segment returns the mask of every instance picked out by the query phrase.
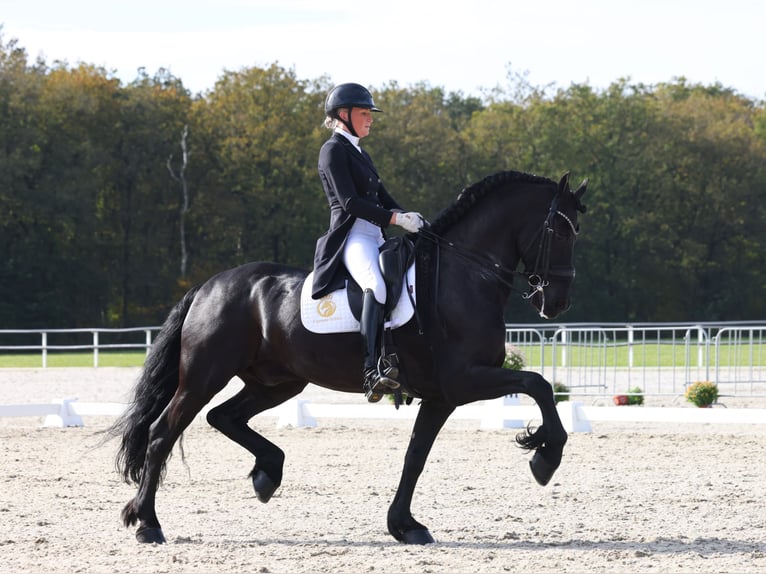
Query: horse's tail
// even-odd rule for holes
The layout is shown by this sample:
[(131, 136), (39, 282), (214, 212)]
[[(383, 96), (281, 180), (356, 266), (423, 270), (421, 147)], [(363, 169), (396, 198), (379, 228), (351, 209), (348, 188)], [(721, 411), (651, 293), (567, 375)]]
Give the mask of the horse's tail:
[(121, 444), (116, 457), (117, 469), (127, 483), (139, 483), (148, 445), (150, 426), (159, 416), (168, 404), (177, 389), (179, 381), (179, 365), (181, 341), (181, 329), (190, 307), (200, 287), (196, 286), (186, 293), (170, 312), (150, 349), (145, 361), (142, 373), (134, 389), (134, 396), (128, 408), (109, 429), (109, 436), (121, 436)]

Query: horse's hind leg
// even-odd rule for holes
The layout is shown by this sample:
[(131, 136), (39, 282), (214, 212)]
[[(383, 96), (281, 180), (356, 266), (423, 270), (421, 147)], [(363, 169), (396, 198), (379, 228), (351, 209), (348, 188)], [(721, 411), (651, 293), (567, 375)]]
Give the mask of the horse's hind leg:
[(308, 383), (304, 381), (295, 381), (271, 387), (256, 385), (246, 386), (233, 397), (208, 412), (207, 421), (215, 428), (253, 454), (256, 460), (250, 475), (257, 498), (262, 502), (267, 503), (281, 483), (285, 455), (281, 449), (248, 426), (248, 421), (257, 414), (280, 404), (300, 393)]
[(164, 543), (165, 539), (155, 509), (156, 492), (162, 477), (165, 463), (180, 435), (196, 414), (175, 418), (171, 422), (169, 413), (178, 412), (174, 405), (176, 397), (150, 427), (149, 443), (136, 496), (125, 506), (122, 512), (122, 518), (126, 527), (138, 523), (136, 537), (139, 542), (152, 543)]
[[(148, 543), (164, 543), (165, 539), (155, 508), (156, 491), (162, 479), (166, 462), (177, 440), (201, 410), (228, 381), (225, 377), (208, 378), (208, 384), (200, 386), (193, 386), (181, 384), (167, 406), (156, 420), (150, 425), (148, 446), (136, 496), (122, 510), (122, 518), (125, 525), (130, 526), (138, 523), (136, 537), (139, 542)], [(191, 393), (189, 388), (202, 389)], [(216, 384), (210, 384), (214, 380), (220, 381)]]

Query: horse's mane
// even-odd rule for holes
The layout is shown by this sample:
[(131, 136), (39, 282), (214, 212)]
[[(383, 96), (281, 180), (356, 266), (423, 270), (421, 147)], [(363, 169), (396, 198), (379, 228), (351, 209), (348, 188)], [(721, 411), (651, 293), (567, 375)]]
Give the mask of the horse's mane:
[(551, 180), (544, 177), (522, 172), (509, 170), (494, 173), (462, 190), (454, 202), (439, 213), (431, 224), (431, 230), (438, 235), (442, 234), (458, 221), (476, 204), (491, 191), (498, 186), (511, 182), (551, 183), (556, 184)]

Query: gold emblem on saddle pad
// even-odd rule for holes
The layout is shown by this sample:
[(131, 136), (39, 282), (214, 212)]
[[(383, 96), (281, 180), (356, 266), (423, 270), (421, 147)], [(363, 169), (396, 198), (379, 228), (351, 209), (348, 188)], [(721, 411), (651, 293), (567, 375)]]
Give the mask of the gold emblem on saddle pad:
[(317, 305), (317, 313), (322, 317), (327, 318), (332, 316), (335, 312), (337, 308), (336, 304), (332, 300), (332, 294), (328, 294), (320, 299)]

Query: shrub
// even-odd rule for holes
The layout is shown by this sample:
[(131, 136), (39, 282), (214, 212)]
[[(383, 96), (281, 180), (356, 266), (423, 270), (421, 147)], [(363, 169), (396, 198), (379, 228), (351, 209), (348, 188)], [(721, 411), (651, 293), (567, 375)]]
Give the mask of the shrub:
[(718, 388), (716, 384), (709, 381), (698, 381), (688, 386), (685, 392), (685, 397), (687, 401), (692, 403), (699, 407), (706, 407), (711, 405), (717, 401), (719, 394)]

